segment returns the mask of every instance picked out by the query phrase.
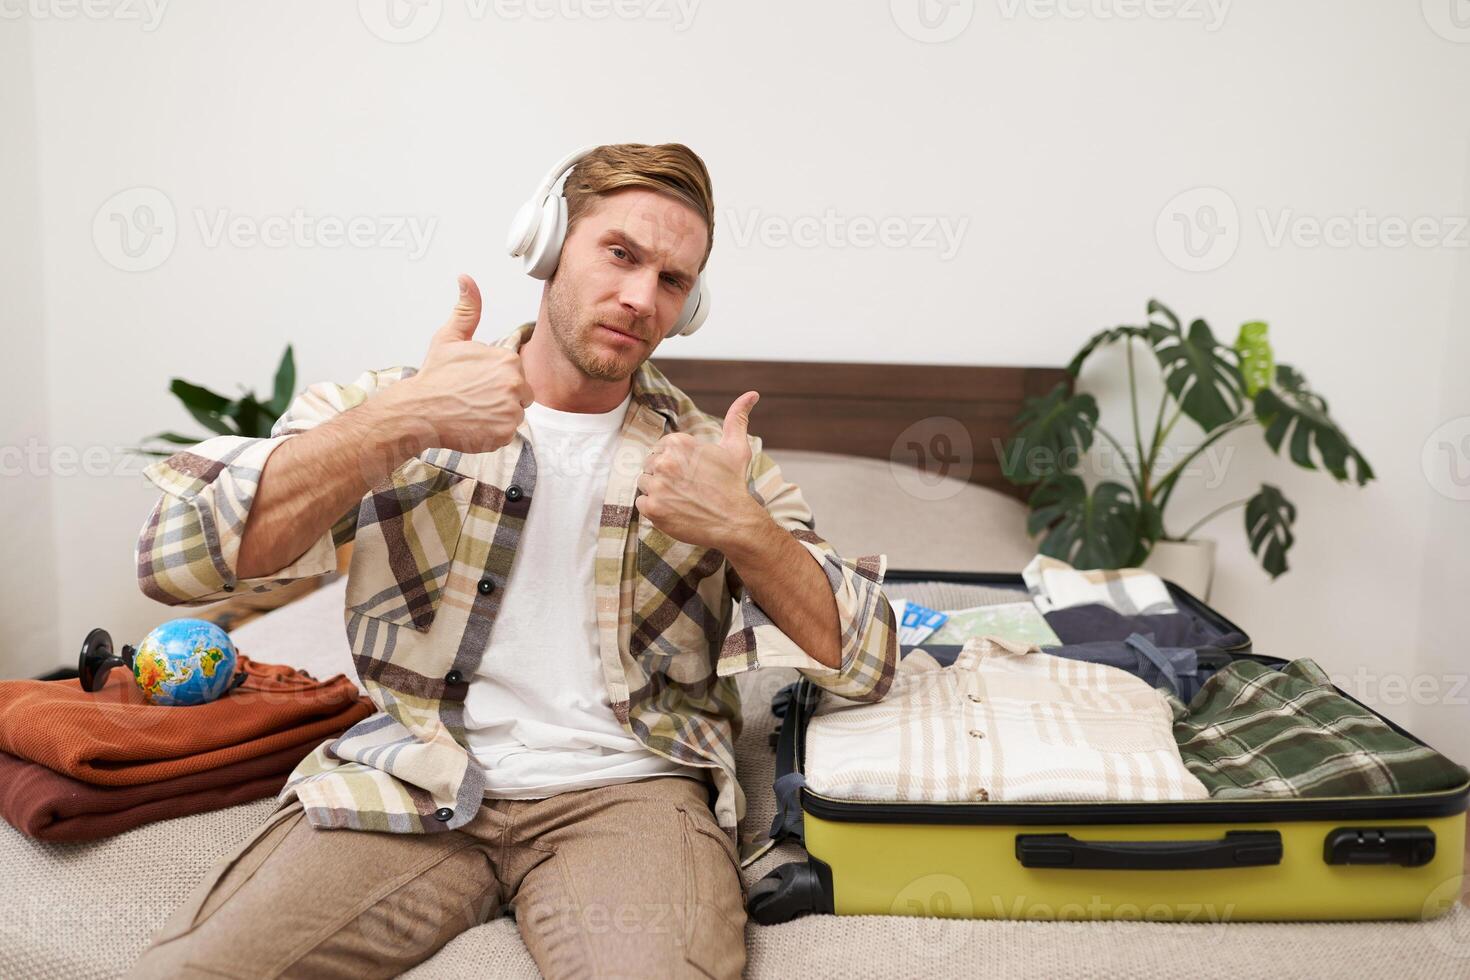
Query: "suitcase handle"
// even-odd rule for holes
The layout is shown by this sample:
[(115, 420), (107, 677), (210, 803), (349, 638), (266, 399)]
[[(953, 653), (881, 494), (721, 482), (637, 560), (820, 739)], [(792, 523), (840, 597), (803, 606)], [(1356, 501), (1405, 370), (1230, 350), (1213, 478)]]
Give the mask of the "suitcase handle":
[(1016, 857), (1023, 867), (1113, 870), (1190, 870), (1278, 865), (1283, 854), (1279, 831), (1227, 831), (1222, 839), (1204, 840), (1113, 841), (1081, 840), (1066, 834), (1017, 834), (1015, 844)]

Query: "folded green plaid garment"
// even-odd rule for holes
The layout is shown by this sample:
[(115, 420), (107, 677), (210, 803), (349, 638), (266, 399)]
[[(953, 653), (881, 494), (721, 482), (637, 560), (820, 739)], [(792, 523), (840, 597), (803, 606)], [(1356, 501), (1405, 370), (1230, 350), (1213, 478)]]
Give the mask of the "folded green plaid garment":
[(1399, 734), (1375, 714), (1337, 692), (1320, 666), (1310, 659), (1298, 659), (1277, 670), (1252, 661), (1239, 661), (1213, 675), (1187, 707), (1177, 697), (1169, 696), (1175, 714), (1174, 734), (1187, 768), (1209, 788), (1211, 796), (1228, 798), (1386, 795), (1449, 790), (1468, 781), (1470, 773), (1436, 751)]

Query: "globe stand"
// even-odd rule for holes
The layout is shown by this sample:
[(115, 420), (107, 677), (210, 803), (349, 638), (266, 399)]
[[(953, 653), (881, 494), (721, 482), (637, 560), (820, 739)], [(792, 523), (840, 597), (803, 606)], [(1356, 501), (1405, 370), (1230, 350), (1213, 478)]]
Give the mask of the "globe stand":
[[(92, 693), (101, 691), (111, 670), (117, 667), (125, 667), (132, 672), (136, 648), (126, 644), (122, 646), (120, 656), (114, 653), (112, 637), (105, 629), (95, 628), (87, 635), (80, 652), (78, 664), (79, 683), (83, 690)], [(244, 670), (239, 669), (225, 693), (240, 687), (249, 676)]]
[(115, 655), (111, 636), (105, 629), (95, 628), (87, 636), (81, 648), (78, 665), (79, 681), (83, 690), (94, 693), (102, 690), (107, 676), (113, 668), (121, 666), (131, 670), (136, 649), (128, 645), (123, 644), (121, 656)]

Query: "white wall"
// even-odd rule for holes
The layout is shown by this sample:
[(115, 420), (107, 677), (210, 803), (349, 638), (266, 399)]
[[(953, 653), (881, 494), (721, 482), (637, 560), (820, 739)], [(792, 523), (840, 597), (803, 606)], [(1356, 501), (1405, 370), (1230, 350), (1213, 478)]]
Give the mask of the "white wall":
[[(1464, 247), (1272, 245), (1268, 233), (1283, 216), (1451, 217), (1469, 211), (1463, 95), (1470, 83), (1470, 52), (1434, 4), (1312, 1), (1219, 3), (1154, 4), (1173, 17), (1108, 18), (1112, 0), (1073, 0), (1066, 18), (1038, 0), (960, 3), (944, 9), (972, 21), (951, 41), (924, 44), (897, 27), (892, 4), (715, 3), (654, 6), (646, 19), (502, 16), (475, 0), (429, 0), (420, 9), (438, 25), (414, 43), (386, 43), (366, 26), (387, 8), (378, 3), (312, 4), (167, 4), (154, 30), (134, 21), (30, 19), (46, 349), (31, 356), (47, 392), (53, 443), (120, 447), (166, 426), (196, 431), (165, 390), (174, 374), (229, 391), (237, 381), (265, 387), (283, 344), (293, 341), (304, 380), (351, 378), (363, 367), (415, 361), (451, 303), (456, 271), (477, 275), (487, 298), (487, 334), (533, 317), (538, 288), (499, 253), (506, 220), (552, 159), (583, 142), (683, 140), (702, 154), (714, 174), (718, 214), (711, 278), (717, 305), (706, 330), (668, 351), (693, 356), (1060, 365), (1095, 328), (1140, 319), (1151, 295), (1231, 338), (1244, 319), (1267, 318), (1281, 359), (1302, 368), (1380, 475), (1366, 490), (1348, 488), (1269, 456), (1256, 432), (1238, 433), (1220, 489), (1182, 492), (1170, 525), (1178, 530), (1231, 494), (1276, 481), (1301, 508), (1292, 572), (1272, 585), (1247, 553), (1238, 511), (1208, 528), (1222, 548), (1215, 601), (1275, 655), (1316, 657), (1333, 672), (1458, 669), (1449, 615), (1430, 582), (1464, 539), (1466, 506), (1429, 491), (1419, 457), (1430, 431), (1464, 407), (1462, 381), (1446, 364), (1465, 362)], [(55, 594), (63, 653), (95, 623), (132, 636), (170, 614), (135, 593), (130, 551), (153, 494), (135, 472), (51, 481), (56, 571), (49, 585), (9, 565), (3, 587), (43, 602)], [(210, 245), (200, 225), (226, 212), (254, 221), (300, 209), (311, 216), (409, 216), (434, 224), (428, 250)], [(1210, 270), (1188, 272), (1160, 214), (1178, 194), (1219, 187), (1236, 210), (1237, 251)], [(123, 272), (109, 213), (131, 214), (141, 186), (161, 190), (176, 217), (173, 252), (148, 271)], [(853, 220), (895, 217), (915, 234), (929, 216), (966, 229), (952, 257), (924, 245), (859, 247), (848, 238)], [(835, 230), (820, 248), (779, 243), (774, 233), (830, 209)], [(1409, 723), (1419, 711), (1445, 734), (1468, 713), (1399, 702), (1388, 713)], [(1116, 408), (1117, 359), (1100, 358), (1084, 380)], [(44, 649), (4, 665), (17, 674), (44, 667)], [(535, 10), (587, 10), (543, 0)], [(1179, 206), (1197, 217), (1198, 193)]]
[(0, 513), (6, 514), (0, 548), (0, 677), (29, 676), (62, 659), (59, 651), (69, 644), (56, 619), (58, 581), (54, 545), (52, 490), (56, 482), (38, 460), (41, 449), (48, 446), (47, 357), (42, 309), (42, 261), (37, 249), (42, 224), (37, 199), (35, 96), (29, 31), (0, 24), (0, 298), (0, 323), (7, 363), (0, 391)]
[[(1416, 733), (1463, 762), (1470, 758), (1470, 659), (1467, 655), (1467, 640), (1470, 636), (1470, 604), (1465, 600), (1470, 578), (1470, 383), (1466, 376), (1470, 360), (1470, 249), (1458, 255), (1454, 285), (1445, 290), (1452, 327), (1440, 366), (1439, 405), (1433, 420), (1436, 429), (1425, 439), (1423, 468), (1430, 488), (1424, 495), (1428, 521), (1423, 560), (1419, 630), (1416, 636), (1404, 636), (1391, 644), (1388, 659), (1404, 660), (1401, 643), (1414, 642), (1413, 672), (1405, 689), (1388, 692), (1412, 707)], [(1470, 170), (1466, 169), (1462, 193), (1462, 210), (1470, 210)], [(1409, 673), (1402, 665), (1388, 671)], [(1427, 371), (1426, 382), (1435, 375)]]

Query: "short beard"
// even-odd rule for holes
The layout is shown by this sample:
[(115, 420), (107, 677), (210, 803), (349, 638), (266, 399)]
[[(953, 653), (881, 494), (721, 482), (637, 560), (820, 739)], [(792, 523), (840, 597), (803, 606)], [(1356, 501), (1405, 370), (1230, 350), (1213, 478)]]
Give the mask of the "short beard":
[(586, 334), (596, 327), (590, 321), (584, 330), (579, 322), (581, 311), (564, 283), (559, 282), (555, 273), (548, 282), (548, 319), (553, 340), (571, 364), (587, 377), (598, 381), (615, 382), (626, 380), (637, 368), (637, 363), (630, 368), (618, 359), (599, 356), (591, 347)]

